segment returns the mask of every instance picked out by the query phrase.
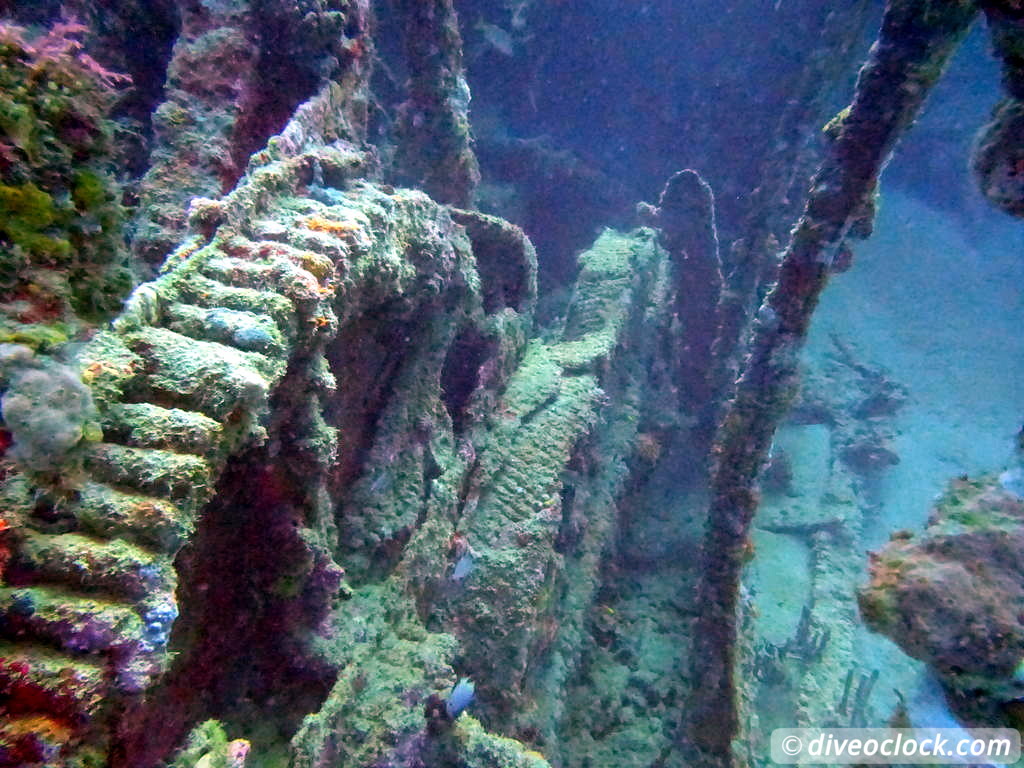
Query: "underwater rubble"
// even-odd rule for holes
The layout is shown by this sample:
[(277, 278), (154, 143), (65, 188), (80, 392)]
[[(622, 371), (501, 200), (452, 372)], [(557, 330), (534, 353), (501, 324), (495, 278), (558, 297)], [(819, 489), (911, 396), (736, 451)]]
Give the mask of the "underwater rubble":
[[(879, 174), (976, 15), (988, 16), (1009, 94), (976, 146), (972, 171), (992, 204), (1019, 216), (1020, 4), (890, 0), (851, 105), (821, 129), (820, 113), (856, 56), (871, 3), (832, 16), (798, 80), (802, 107), (762, 119), (775, 136), (745, 210), (722, 213), (711, 183), (693, 168), (671, 174), (658, 200), (602, 228), (582, 250), (540, 256), (523, 224), (481, 209), (495, 153), (532, 158), (510, 193), (528, 208), (526, 177), (602, 181), (602, 173), (546, 143), (493, 137), (475, 149), (466, 58), (454, 0), (395, 0), (379, 28), (370, 0), (303, 0), (291, 4), (159, 2), (146, 29), (131, 27), (147, 10), (79, 0), (69, 6), (85, 23), (27, 8), (0, 32), (0, 766), (499, 768), (763, 765), (773, 727), (879, 724), (899, 715), (872, 704), (880, 673), (858, 664), (859, 627), (886, 635), (933, 673), (952, 711), (969, 725), (1023, 725), (1024, 505), (1019, 472), (953, 480), (921, 535), (900, 531), (865, 563), (863, 541), (880, 505), (882, 475), (900, 461), (897, 419), (913, 391), (846, 336), (833, 334), (828, 355), (808, 362), (800, 355), (820, 292), (872, 230)], [(789, 601), (759, 627), (759, 595), (746, 579), (764, 546), (790, 552)], [(503, 4), (515, 37), (481, 19), (490, 57), (526, 55), (531, 1)], [(389, 66), (378, 50), (400, 51), (403, 97), (388, 107), (374, 94), (374, 70)], [(588, 197), (578, 221), (593, 221), (626, 191), (616, 187)], [(143, 61), (117, 53), (135, 33), (153, 49)], [(575, 242), (574, 220), (544, 248)]]
[(993, 476), (955, 479), (937, 502), (924, 531), (919, 536), (907, 530), (894, 533), (889, 544), (870, 556), (870, 582), (859, 592), (860, 612), (871, 628), (892, 638), (907, 654), (927, 663), (948, 691), (954, 710), (969, 722), (985, 722), (1003, 717), (1016, 726), (1020, 724), (1019, 700), (1021, 695), (1020, 663), (1024, 655), (1024, 571), (1020, 555), (1024, 530), (1024, 499)]

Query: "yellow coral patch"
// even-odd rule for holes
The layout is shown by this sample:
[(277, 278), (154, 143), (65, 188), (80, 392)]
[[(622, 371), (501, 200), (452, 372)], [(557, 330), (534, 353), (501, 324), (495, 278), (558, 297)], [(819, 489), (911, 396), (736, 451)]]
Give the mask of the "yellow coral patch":
[(15, 718), (7, 723), (7, 730), (9, 734), (16, 737), (25, 734), (34, 734), (42, 737), (48, 741), (56, 743), (64, 743), (68, 741), (71, 735), (71, 731), (66, 725), (51, 717), (44, 715), (33, 715), (25, 717)]
[(299, 258), (302, 268), (309, 272), (319, 280), (323, 280), (331, 275), (333, 271), (333, 264), (330, 259), (323, 255), (310, 251), (303, 251)]
[(337, 221), (316, 215), (308, 217), (301, 222), (302, 226), (312, 231), (323, 232), (339, 237), (357, 232), (361, 229), (360, 225), (356, 222), (352, 221)]

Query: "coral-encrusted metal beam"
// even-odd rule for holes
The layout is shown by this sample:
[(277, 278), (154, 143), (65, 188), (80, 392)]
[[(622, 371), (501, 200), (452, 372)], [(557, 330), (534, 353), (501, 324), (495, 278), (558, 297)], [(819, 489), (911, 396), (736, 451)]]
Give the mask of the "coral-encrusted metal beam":
[(401, 106), (397, 126), (398, 147), (397, 162), (404, 176), (401, 181), (421, 188), (440, 202), (469, 208), (481, 174), (472, 146), (468, 114), (470, 93), (464, 70), (462, 44), (453, 0), (396, 0), (395, 13), (404, 20), (404, 49), (409, 73), (408, 100)]
[(757, 475), (764, 462), (777, 425), (797, 392), (798, 360), (812, 314), (828, 278), (833, 259), (853, 224), (870, 218), (879, 174), (900, 135), (910, 125), (977, 12), (973, 2), (963, 0), (888, 0), (879, 36), (858, 79), (855, 97), (811, 186), (808, 202), (785, 253), (777, 284), (757, 314), (750, 354), (716, 438), (708, 520), (704, 540), (693, 653), (693, 700), (686, 732), (704, 765), (732, 765), (731, 743), (738, 735), (739, 725), (735, 661), (738, 632), (740, 579), (748, 545), (749, 528), (758, 503)]
[[(135, 290), (121, 316), (88, 344), (77, 362), (96, 402), (103, 427), (103, 440), (87, 447), (80, 475), (59, 488), (40, 486), (27, 475), (15, 474), (0, 489), (0, 499), (10, 524), (2, 539), (9, 556), (0, 588), (0, 686), (6, 717), (0, 728), (0, 765), (26, 764), (77, 765), (74, 761), (104, 754), (119, 721), (142, 703), (149, 687), (168, 667), (167, 642), (177, 613), (175, 555), (192, 534), (198, 512), (211, 497), (227, 458), (264, 437), (270, 396), (296, 358), (313, 357), (338, 326), (332, 303), (340, 283), (329, 239), (322, 249), (311, 235), (298, 247), (254, 226), (234, 227), (228, 222), (209, 243), (195, 236), (174, 254), (162, 277)], [(313, 157), (301, 157), (256, 173), (226, 201), (200, 205), (196, 216), (259, 222), (271, 189), (278, 193), (300, 186)], [(302, 234), (305, 218), (294, 226)]]

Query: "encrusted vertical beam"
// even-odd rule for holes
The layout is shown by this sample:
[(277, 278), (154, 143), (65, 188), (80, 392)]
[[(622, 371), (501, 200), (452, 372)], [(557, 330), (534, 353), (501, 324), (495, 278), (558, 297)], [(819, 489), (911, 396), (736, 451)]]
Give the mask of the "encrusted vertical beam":
[(668, 252), (674, 265), (675, 303), (674, 311), (681, 325), (677, 354), (677, 379), (682, 407), (697, 420), (693, 438), (699, 443), (698, 454), (703, 455), (714, 432), (715, 400), (721, 382), (715, 380), (716, 369), (712, 353), (721, 331), (721, 301), (724, 284), (715, 216), (715, 203), (712, 188), (696, 171), (687, 169), (676, 173), (668, 180), (660, 196), (657, 219), (662, 244)]
[(774, 129), (772, 148), (761, 165), (756, 188), (751, 191), (748, 212), (740, 228), (742, 235), (723, 256), (726, 285), (721, 311), (722, 325), (720, 341), (715, 350), (715, 379), (731, 382), (737, 377), (744, 353), (745, 334), (751, 315), (774, 280), (779, 266), (780, 241), (798, 215), (805, 199), (808, 183), (821, 158), (819, 134), (823, 115), (834, 96), (835, 83), (841, 82), (856, 64), (868, 25), (874, 17), (876, 3), (871, 0), (857, 0), (842, 7), (823, 3), (817, 13), (800, 18), (810, 40), (810, 30), (818, 29), (818, 42), (797, 81), (787, 89), (790, 95)]
[(1024, 217), (1024, 181), (1019, 171), (1024, 152), (1024, 58), (1020, 55), (1024, 47), (1024, 10), (1019, 3), (1011, 0), (980, 0), (978, 4), (984, 11), (992, 35), (995, 51), (1003, 63), (1003, 86), (1008, 96), (995, 108), (991, 122), (984, 127), (977, 138), (972, 160), (972, 166), (981, 191), (993, 206), (1013, 216)]
[(1003, 62), (1003, 82), (1004, 90), (1015, 99), (1024, 100), (1024, 60), (1020, 56), (1021, 46), (1024, 42), (1024, 8), (1014, 0), (977, 0), (977, 4), (984, 13), (992, 35), (995, 52)]
[(726, 766), (734, 763), (730, 744), (738, 735), (737, 682), (734, 676), (737, 639), (740, 577), (748, 545), (749, 528), (758, 503), (757, 475), (764, 462), (777, 425), (796, 394), (798, 361), (812, 313), (828, 278), (832, 261), (854, 223), (869, 218), (880, 172), (900, 135), (910, 124), (976, 14), (973, 3), (962, 0), (889, 0), (878, 38), (860, 74), (854, 99), (811, 186), (808, 202), (785, 253), (777, 282), (757, 314), (750, 354), (716, 439), (708, 520), (704, 539), (693, 654), (693, 703), (686, 732), (706, 765)]
[(477, 160), (472, 150), (468, 113), (470, 93), (463, 66), (462, 42), (453, 0), (395, 0), (395, 15), (404, 19), (405, 53), (409, 73), (408, 100), (402, 105), (398, 123), (399, 147), (397, 163), (404, 181), (421, 187), (437, 200), (462, 207), (469, 207), (480, 176)]
[(135, 253), (155, 267), (177, 245), (186, 229), (185, 213), (191, 196), (218, 197), (239, 177), (228, 143), (240, 111), (240, 103), (258, 59), (258, 46), (249, 33), (253, 2), (243, 2), (208, 7), (195, 3), (181, 1), (177, 3), (181, 28), (168, 69), (165, 100), (153, 115), (155, 139), (149, 170), (142, 182), (140, 216), (134, 246)]

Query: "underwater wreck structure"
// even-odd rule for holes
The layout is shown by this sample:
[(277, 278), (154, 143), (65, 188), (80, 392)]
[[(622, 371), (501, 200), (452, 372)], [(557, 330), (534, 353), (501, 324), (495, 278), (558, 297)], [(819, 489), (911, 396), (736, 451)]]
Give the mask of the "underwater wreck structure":
[[(453, 0), (394, 2), (409, 81), (386, 141), (372, 142), (373, 11), (368, 0), (306, 0), (275, 11), (262, 4), (129, 3), (117, 13), (82, 0), (81, 19), (40, 39), (8, 26), (0, 43), (14, 77), (63, 72), (74, 125), (50, 129), (69, 145), (37, 168), (31, 138), (46, 128), (48, 96), (22, 87), (23, 111), (40, 126), (5, 132), (3, 245), (19, 269), (3, 276), (15, 299), (4, 303), (0, 355), (4, 451), (0, 468), (0, 766), (571, 766), (616, 728), (640, 765), (760, 763), (755, 694), (770, 663), (798, 659), (792, 724), (861, 718), (872, 680), (849, 692), (856, 595), (834, 598), (836, 575), (856, 568), (858, 519), (766, 519), (765, 526), (804, 530), (816, 548), (821, 578), (792, 643), (765, 655), (745, 634), (741, 576), (772, 437), (792, 403), (808, 423), (830, 423), (845, 463), (830, 491), (856, 507), (857, 477), (887, 462), (884, 420), (900, 406), (900, 388), (860, 362), (797, 390), (798, 354), (820, 291), (855, 239), (870, 233), (878, 174), (972, 21), (984, 12), (1005, 63), (1007, 99), (979, 142), (974, 167), (987, 198), (1019, 216), (1020, 45), (1024, 13), (1015, 2), (891, 0), (850, 108), (831, 123), (816, 176), (817, 151), (797, 140), (764, 157), (763, 181), (744, 221), (745, 237), (726, 252), (717, 229), (712, 188), (695, 170), (675, 174), (636, 230), (605, 230), (582, 254), (558, 321), (538, 330), (538, 254), (520, 227), (473, 208), (481, 168), (473, 149), (461, 38)], [(994, 481), (961, 481), (921, 542), (900, 535), (872, 561), (871, 583), (858, 596), (865, 621), (932, 665), (953, 693), (987, 680), (988, 699), (962, 703), (978, 722), (999, 722), (1017, 692), (1005, 683), (1024, 653), (1019, 616), (962, 629), (971, 642), (948, 647), (939, 618), (909, 634), (899, 617), (919, 610), (921, 581), (942, 594), (949, 550), (1008, 563), (1004, 572), (957, 590), (997, 615), (1002, 597), (1020, 601), (1021, 498)], [(109, 54), (125, 36), (129, 9), (162, 17), (150, 30), (167, 52), (161, 96), (131, 221), (103, 170), (115, 153), (105, 98), (123, 79), (85, 55), (76, 35)], [(835, 67), (852, 61), (869, 3), (858, 3), (850, 26), (830, 13), (822, 45), (842, 54), (808, 63), (803, 104), (823, 104)], [(644, 621), (619, 616), (609, 603), (632, 579), (619, 562), (662, 557), (674, 579)], [(685, 522), (657, 520), (651, 478), (683, 472), (708, 480), (708, 513)], [(660, 669), (625, 663), (646, 621), (663, 621), (675, 620)], [(678, 553), (651, 554), (659, 536), (700, 550), (700, 569), (675, 569)], [(807, 133), (818, 119), (812, 109), (782, 116), (771, 128), (780, 135)], [(131, 75), (143, 97), (157, 74), (111, 53), (108, 66)], [(796, 217), (789, 195), (806, 203), (780, 260), (778, 240)], [(152, 272), (112, 311), (131, 274)], [(132, 247), (95, 241), (128, 227)], [(852, 370), (860, 377), (841, 396), (829, 389)], [(69, 208), (55, 192), (72, 185)], [(596, 696), (599, 712), (575, 706)]]

